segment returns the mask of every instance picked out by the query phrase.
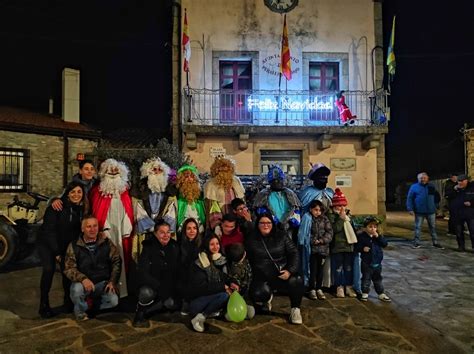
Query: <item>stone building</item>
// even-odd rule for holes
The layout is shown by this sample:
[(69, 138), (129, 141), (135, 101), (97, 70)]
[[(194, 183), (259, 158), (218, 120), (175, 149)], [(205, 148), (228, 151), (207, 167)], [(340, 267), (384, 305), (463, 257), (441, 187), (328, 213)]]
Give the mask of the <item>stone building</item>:
[(466, 160), (466, 170), (467, 174), (473, 178), (474, 178), (474, 128), (470, 128), (472, 129), (466, 129), (465, 133), (464, 131), (465, 136), (464, 138), (466, 142), (465, 145), (466, 150), (465, 154)]
[[(279, 163), (288, 174), (304, 175), (310, 170), (310, 163), (322, 162), (332, 169), (328, 186), (342, 188), (348, 198), (352, 212), (358, 214), (385, 214), (385, 135), (388, 131), (387, 122), (389, 115), (386, 99), (387, 95), (383, 88), (382, 15), (381, 1), (368, 0), (322, 0), (317, 2), (306, 0), (246, 0), (231, 2), (224, 0), (181, 0), (174, 3), (173, 61), (173, 140), (182, 144), (200, 171), (208, 171), (215, 155), (227, 154), (236, 160), (238, 174), (257, 175), (266, 172), (270, 164)], [(280, 58), (284, 17), (285, 13), (291, 59), (291, 81), (280, 75)], [(191, 52), (189, 77), (183, 70), (181, 39), (185, 8), (187, 12)], [(357, 116), (353, 125), (345, 126), (341, 124), (338, 110), (335, 105), (336, 95), (342, 89), (351, 112)]]
[(18, 195), (21, 200), (33, 202), (25, 193), (30, 191), (49, 196), (53, 196), (61, 193), (66, 183), (70, 181), (78, 168), (77, 158), (82, 155), (86, 156), (93, 153), (100, 137), (100, 132), (79, 122), (79, 71), (66, 68), (63, 72), (63, 118), (49, 114), (36, 113), (22, 109), (7, 107), (0, 107), (0, 206), (4, 206), (12, 201), (14, 196)]

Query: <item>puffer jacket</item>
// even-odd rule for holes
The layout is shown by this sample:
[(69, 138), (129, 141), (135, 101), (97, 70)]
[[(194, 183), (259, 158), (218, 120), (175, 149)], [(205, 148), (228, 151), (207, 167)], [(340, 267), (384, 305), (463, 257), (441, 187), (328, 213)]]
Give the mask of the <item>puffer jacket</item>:
[[(296, 246), (284, 231), (276, 228), (270, 235), (263, 237), (256, 229), (246, 240), (245, 246), (255, 279), (264, 280), (273, 279), (279, 275), (278, 266), (281, 266), (281, 269), (289, 271), (292, 275), (298, 273), (299, 257)], [(271, 256), (275, 262), (273, 262), (265, 249), (263, 242), (264, 242)]]
[(189, 277), (188, 276), (189, 281), (187, 293), (187, 297), (190, 299), (194, 299), (203, 296), (215, 294), (222, 292), (225, 292), (225, 285), (230, 285), (230, 278), (225, 274), (226, 270), (226, 260), (224, 256), (219, 257), (219, 259), (211, 261), (208, 258), (206, 252), (201, 252), (191, 267)]
[(429, 215), (435, 213), (440, 200), (440, 196), (433, 184), (430, 183), (424, 184), (418, 182), (412, 185), (409, 190), (407, 197), (407, 210), (412, 211), (416, 214)]
[(332, 227), (333, 233), (333, 238), (330, 245), (330, 253), (332, 254), (334, 253), (353, 252), (353, 245), (348, 243), (347, 240), (344, 228), (344, 222), (338, 214), (332, 212), (327, 215)]
[[(312, 254), (318, 254), (324, 256), (329, 256), (329, 246), (331, 241), (333, 237), (333, 233), (331, 224), (326, 215), (321, 215), (316, 218), (312, 215), (311, 236), (311, 248)], [(316, 245), (316, 241), (321, 242)]]
[[(368, 265), (380, 265), (383, 259), (383, 250), (388, 244), (385, 238), (381, 234), (376, 238), (371, 236), (364, 231), (357, 235), (358, 242), (355, 247), (355, 251), (360, 253), (362, 262)], [(365, 246), (370, 248), (369, 252), (364, 252), (363, 249)]]

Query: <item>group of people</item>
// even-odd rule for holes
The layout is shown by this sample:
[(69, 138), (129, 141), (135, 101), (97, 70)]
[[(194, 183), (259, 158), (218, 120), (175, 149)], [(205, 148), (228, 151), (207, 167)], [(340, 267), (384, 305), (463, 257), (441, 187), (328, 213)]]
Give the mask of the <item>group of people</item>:
[(229, 157), (217, 157), (211, 167), (211, 177), (202, 188), (196, 166), (183, 165), (174, 173), (160, 158), (153, 158), (142, 163), (140, 184), (130, 187), (128, 179), (129, 170), (124, 163), (109, 158), (101, 163), (97, 180), (92, 161), (80, 161), (78, 173), (59, 198), (55, 198), (46, 209), (38, 246), (43, 266), (39, 314), (46, 319), (55, 315), (49, 304), (49, 292), (57, 263), (62, 271), (65, 311), (74, 311), (77, 320), (86, 320), (97, 311), (117, 306), (119, 299), (131, 294), (137, 294), (137, 306), (133, 324), (138, 327), (149, 326), (148, 318), (153, 312), (180, 310), (183, 315), (190, 314), (192, 327), (198, 332), (204, 332), (206, 318), (222, 315), (227, 318), (226, 305), (232, 292), (240, 292), (247, 304), (246, 318), (251, 319), (258, 313), (271, 311), (274, 293), (288, 295), (291, 306), (289, 321), (294, 324), (302, 324), (301, 303), (305, 293), (313, 300), (326, 298), (323, 289), (334, 286), (337, 297), (357, 297), (367, 302), (371, 281), (381, 301), (390, 301), (382, 285), (382, 270), (383, 248), (388, 244), (378, 230), (379, 220), (368, 216), (364, 221), (364, 230), (356, 235), (347, 207), (347, 199), (340, 189), (333, 190), (327, 186), (330, 169), (320, 163), (313, 165), (307, 177), (313, 182), (298, 193), (284, 186), (285, 174), (279, 166), (271, 166), (267, 174), (269, 186), (258, 192), (251, 205), (247, 205), (243, 185), (235, 173), (235, 164)]
[[(444, 195), (447, 201), (449, 211), (448, 234), (456, 236), (459, 252), (465, 252), (465, 239), (464, 230), (466, 225), (470, 236), (472, 249), (474, 249), (474, 182), (470, 181), (468, 176), (464, 174), (457, 175), (451, 174), (449, 179), (445, 182)], [(407, 200), (407, 209), (415, 218), (415, 227), (413, 245), (416, 249), (421, 247), (420, 238), (423, 219), (427, 220), (430, 233), (432, 239), (433, 247), (441, 249), (445, 248), (438, 241), (436, 229), (436, 211), (440, 202), (440, 195), (433, 184), (429, 182), (429, 177), (427, 173), (422, 172), (417, 175), (418, 182), (413, 184), (408, 191)]]

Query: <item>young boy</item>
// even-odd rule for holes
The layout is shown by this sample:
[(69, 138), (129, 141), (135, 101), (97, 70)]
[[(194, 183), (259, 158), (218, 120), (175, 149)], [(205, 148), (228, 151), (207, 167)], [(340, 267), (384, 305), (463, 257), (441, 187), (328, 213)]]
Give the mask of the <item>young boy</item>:
[[(226, 250), (226, 256), (228, 260), (228, 274), (232, 281), (239, 286), (239, 292), (246, 301), (248, 301), (248, 292), (252, 278), (252, 272), (249, 261), (246, 257), (246, 253), (243, 244), (239, 243), (233, 243), (228, 246)], [(255, 315), (255, 310), (253, 306), (247, 304), (247, 319), (252, 319)]]
[(382, 267), (381, 263), (383, 258), (383, 248), (387, 247), (387, 242), (383, 236), (378, 233), (377, 228), (379, 224), (378, 219), (372, 216), (370, 216), (364, 219), (364, 231), (358, 235), (358, 241), (356, 245), (356, 250), (361, 253), (362, 290), (361, 301), (368, 301), (368, 294), (370, 290), (370, 282), (372, 282), (380, 300), (386, 302), (390, 302), (391, 300), (384, 292), (384, 288), (382, 282)]

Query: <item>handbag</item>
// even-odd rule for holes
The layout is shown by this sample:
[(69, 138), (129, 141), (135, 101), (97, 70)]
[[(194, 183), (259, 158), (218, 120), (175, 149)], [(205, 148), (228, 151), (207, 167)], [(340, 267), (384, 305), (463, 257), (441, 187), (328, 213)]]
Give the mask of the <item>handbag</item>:
[(357, 238), (351, 223), (349, 217), (347, 217), (347, 218), (344, 222), (343, 227), (344, 225), (344, 232), (346, 236), (347, 243), (352, 244), (358, 243), (357, 242)]

